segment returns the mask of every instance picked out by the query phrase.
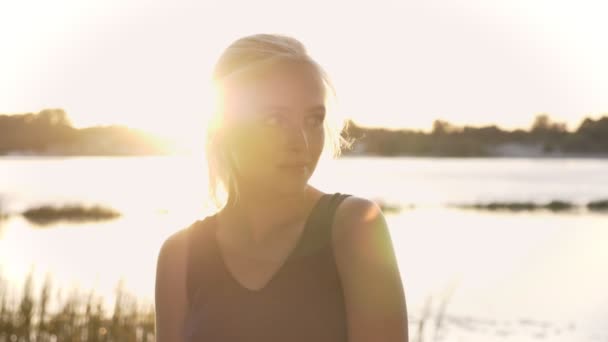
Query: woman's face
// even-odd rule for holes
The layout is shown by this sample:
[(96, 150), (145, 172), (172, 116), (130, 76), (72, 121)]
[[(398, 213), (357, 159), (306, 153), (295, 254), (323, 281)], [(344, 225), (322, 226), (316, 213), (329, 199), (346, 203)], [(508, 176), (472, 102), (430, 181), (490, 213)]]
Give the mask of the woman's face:
[(228, 85), (224, 94), (224, 106), (226, 123), (227, 147), (235, 169), (237, 181), (240, 187), (263, 191), (267, 190), (286, 193), (302, 191), (315, 169), (324, 145), (324, 124), (325, 111), (324, 100), (325, 96), (322, 82), (310, 65), (290, 62), (272, 66), (258, 77), (244, 81), (238, 81)]

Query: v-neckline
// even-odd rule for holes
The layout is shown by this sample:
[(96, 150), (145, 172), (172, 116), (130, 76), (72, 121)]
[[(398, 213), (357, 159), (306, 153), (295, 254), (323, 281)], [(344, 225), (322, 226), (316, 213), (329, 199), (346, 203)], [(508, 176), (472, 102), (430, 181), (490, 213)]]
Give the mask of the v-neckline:
[(219, 259), (219, 264), (232, 283), (233, 283), (239, 288), (249, 293), (261, 293), (271, 286), (274, 281), (280, 276), (284, 269), (291, 261), (296, 253), (301, 249), (305, 239), (310, 234), (311, 226), (313, 222), (313, 218), (317, 215), (317, 211), (320, 209), (321, 205), (325, 198), (332, 195), (327, 193), (320, 196), (316, 201), (308, 215), (305, 221), (304, 227), (298, 237), (294, 247), (290, 251), (281, 264), (273, 273), (265, 283), (260, 288), (252, 289), (245, 286), (239, 281), (229, 267), (227, 263), (217, 237), (217, 230), (218, 226), (217, 221), (217, 214), (212, 215), (213, 223), (212, 239), (216, 254)]

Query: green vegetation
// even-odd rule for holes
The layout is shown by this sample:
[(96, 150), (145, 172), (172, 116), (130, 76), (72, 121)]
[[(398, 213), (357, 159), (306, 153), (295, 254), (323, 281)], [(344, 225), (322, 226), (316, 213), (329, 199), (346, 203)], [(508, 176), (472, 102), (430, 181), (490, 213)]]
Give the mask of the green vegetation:
[(472, 204), (456, 205), (456, 207), (467, 209), (494, 210), (522, 211), (530, 211), (540, 209), (540, 205), (530, 202), (493, 202), (482, 204), (483, 203)]
[(552, 201), (544, 206), (546, 208), (553, 211), (566, 211), (571, 210), (576, 208), (576, 207), (573, 203), (562, 201)]
[(350, 121), (343, 135), (354, 140), (352, 151), (346, 151), (345, 154), (367, 154), (385, 156), (405, 156), (475, 157), (510, 156), (539, 157), (546, 156), (608, 156), (608, 115), (596, 120), (586, 118), (574, 132), (567, 131), (565, 124), (552, 122), (548, 115), (542, 114), (537, 116), (529, 130), (506, 131), (494, 125), (481, 127), (473, 127), (469, 126), (459, 127), (442, 120), (436, 120), (430, 133), (405, 129), (397, 130), (364, 128)]
[(595, 211), (608, 211), (608, 199), (604, 200), (593, 201), (587, 204), (587, 208), (590, 210)]
[(10, 300), (4, 284), (0, 283), (0, 341), (36, 341), (40, 342), (57, 341), (88, 342), (115, 341), (133, 342), (154, 341), (154, 310), (152, 305), (145, 306), (138, 304), (134, 296), (127, 293), (120, 282), (117, 288), (113, 314), (107, 315), (102, 304), (102, 298), (97, 297), (92, 291), (85, 299), (83, 295), (73, 292), (67, 299), (61, 300), (58, 304), (59, 309), (49, 313), (49, 307), (51, 296), (51, 286), (48, 277), (37, 297), (34, 293), (31, 273), (25, 282), (21, 297), (18, 301)]
[(113, 209), (100, 206), (95, 206), (87, 207), (76, 205), (66, 205), (62, 207), (57, 207), (46, 205), (38, 207), (31, 208), (22, 213), (24, 217), (28, 219), (31, 222), (38, 225), (48, 225), (62, 220), (81, 223), (87, 221), (95, 221), (112, 219), (120, 217), (122, 215)]
[(31, 154), (36, 155), (148, 155), (169, 153), (169, 142), (141, 131), (122, 126), (101, 126), (78, 129), (72, 127), (66, 113), (60, 109), (46, 109), (36, 114), (31, 113), (15, 115), (0, 115), (0, 155), (11, 153)]
[[(431, 133), (405, 129), (395, 130), (361, 127), (350, 120), (342, 135), (353, 141), (352, 150), (343, 152), (345, 155), (354, 154), (389, 156), (420, 156), (459, 157), (514, 156), (536, 157), (549, 156), (608, 156), (608, 115), (596, 120), (586, 118), (575, 131), (568, 131), (565, 124), (553, 122), (547, 114), (539, 114), (528, 131), (520, 129), (511, 131), (503, 130), (495, 125), (480, 127), (465, 126), (459, 127), (442, 120), (435, 120)], [(11, 153), (41, 155), (143, 155), (171, 153), (172, 143), (147, 133), (122, 126), (100, 126), (77, 129), (72, 127), (66, 113), (61, 109), (46, 109), (36, 114), (0, 115), (0, 155)]]
[(511, 211), (515, 212), (522, 211), (549, 210), (553, 212), (559, 212), (581, 210), (585, 207), (589, 210), (593, 210), (597, 211), (604, 210), (608, 210), (608, 200), (593, 201), (584, 206), (580, 206), (570, 202), (558, 200), (554, 200), (547, 203), (542, 204), (531, 202), (491, 202), (487, 203), (463, 204), (449, 205), (454, 207), (466, 209), (473, 209), (497, 211)]

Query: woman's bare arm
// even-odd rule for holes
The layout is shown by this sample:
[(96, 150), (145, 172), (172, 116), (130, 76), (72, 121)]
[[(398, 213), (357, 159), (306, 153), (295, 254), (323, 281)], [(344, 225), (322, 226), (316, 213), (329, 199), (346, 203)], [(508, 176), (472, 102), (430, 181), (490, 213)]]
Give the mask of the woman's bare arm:
[(375, 341), (398, 342), (408, 342), (408, 325), (405, 295), (393, 247), (386, 222), (379, 206), (373, 202), (366, 199), (351, 196), (346, 198), (338, 208), (334, 222), (334, 248), (336, 260), (344, 291), (349, 342), (371, 342)]
[(155, 289), (155, 318), (156, 342), (181, 342), (182, 338), (183, 324), (187, 306), (186, 281), (186, 264), (187, 230), (182, 230), (175, 233), (165, 240), (159, 252), (157, 262)]

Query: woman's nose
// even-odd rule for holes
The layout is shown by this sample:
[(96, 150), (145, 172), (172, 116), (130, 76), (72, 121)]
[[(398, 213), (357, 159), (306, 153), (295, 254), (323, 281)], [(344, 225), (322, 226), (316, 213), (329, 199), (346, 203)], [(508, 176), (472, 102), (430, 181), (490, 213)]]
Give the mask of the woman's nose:
[(290, 150), (299, 151), (304, 151), (308, 149), (308, 137), (306, 129), (300, 124), (291, 124), (287, 129), (286, 133), (287, 137), (287, 145)]

